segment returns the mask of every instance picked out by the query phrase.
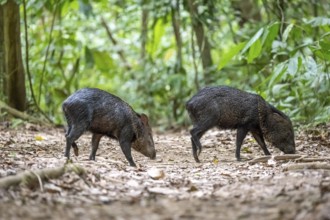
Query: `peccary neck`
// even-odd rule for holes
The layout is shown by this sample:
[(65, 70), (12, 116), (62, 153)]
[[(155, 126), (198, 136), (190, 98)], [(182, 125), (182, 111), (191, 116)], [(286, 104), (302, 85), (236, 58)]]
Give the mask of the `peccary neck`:
[(135, 133), (136, 139), (138, 139), (142, 136), (143, 126), (142, 121), (140, 119), (140, 115), (133, 110), (132, 111), (130, 115), (131, 117), (131, 122), (133, 129), (134, 135)]

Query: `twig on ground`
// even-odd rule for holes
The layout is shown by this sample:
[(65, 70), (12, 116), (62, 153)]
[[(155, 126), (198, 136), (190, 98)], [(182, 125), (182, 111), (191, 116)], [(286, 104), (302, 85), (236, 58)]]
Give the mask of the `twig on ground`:
[(319, 162), (315, 163), (305, 163), (293, 164), (289, 165), (282, 170), (286, 171), (300, 170), (309, 169), (326, 169), (330, 170), (330, 164), (325, 162)]
[(253, 159), (254, 160), (249, 161), (249, 164), (253, 165), (254, 164), (260, 162), (266, 162), (270, 159), (272, 159), (276, 161), (284, 161), (282, 160), (287, 161), (297, 159), (305, 157), (304, 155), (279, 155), (277, 156), (265, 156)]

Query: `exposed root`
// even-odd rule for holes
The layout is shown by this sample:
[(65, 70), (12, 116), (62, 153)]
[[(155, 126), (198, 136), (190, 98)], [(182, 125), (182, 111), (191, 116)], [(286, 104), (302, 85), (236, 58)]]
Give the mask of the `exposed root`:
[(41, 186), (42, 182), (51, 179), (55, 179), (61, 177), (64, 173), (69, 172), (73, 172), (80, 176), (85, 173), (84, 169), (78, 165), (74, 165), (69, 163), (70, 164), (66, 164), (62, 167), (52, 168), (48, 168), (40, 170), (32, 171), (26, 171), (22, 173), (18, 174), (14, 176), (8, 176), (0, 179), (0, 188), (4, 188), (7, 189), (12, 186), (17, 186), (21, 184), (26, 186), (32, 188), (39, 185), (42, 190), (44, 188)]

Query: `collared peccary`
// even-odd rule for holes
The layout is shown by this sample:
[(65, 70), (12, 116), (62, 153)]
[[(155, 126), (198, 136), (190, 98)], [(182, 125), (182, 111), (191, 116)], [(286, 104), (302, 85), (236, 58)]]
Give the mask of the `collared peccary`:
[(138, 114), (125, 102), (118, 97), (100, 89), (92, 88), (86, 88), (79, 90), (67, 98), (63, 103), (62, 108), (68, 124), (68, 128), (66, 134), (66, 145), (65, 156), (69, 159), (71, 146), (76, 149), (78, 148), (75, 142), (85, 131), (92, 131), (92, 147), (89, 159), (94, 160), (99, 143), (102, 136), (107, 136), (118, 140), (122, 150), (126, 158), (131, 166), (136, 166), (131, 155), (131, 147), (146, 156), (152, 159), (156, 158), (156, 151), (155, 151), (151, 128), (148, 122), (148, 117), (144, 114)]
[(207, 87), (202, 89), (186, 103), (186, 108), (194, 126), (190, 131), (191, 135), (193, 155), (196, 162), (200, 162), (198, 156), (202, 149), (200, 139), (206, 131), (213, 127), (217, 127), (221, 129), (237, 129), (236, 146), (236, 158), (240, 161), (240, 151), (242, 143), (248, 132), (251, 132), (256, 141), (261, 147), (266, 155), (270, 155), (264, 140), (264, 138), (270, 143), (285, 153), (290, 154), (295, 153), (295, 148), (294, 133), (291, 121), (285, 114), (266, 102), (261, 96), (225, 86), (220, 86), (216, 87)]

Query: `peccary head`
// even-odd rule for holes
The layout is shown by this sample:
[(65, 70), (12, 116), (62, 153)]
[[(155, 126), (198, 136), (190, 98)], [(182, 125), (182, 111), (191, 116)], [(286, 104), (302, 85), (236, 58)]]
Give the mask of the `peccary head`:
[(150, 126), (148, 120), (149, 122), (148, 117), (144, 114), (143, 114), (138, 115), (140, 122), (141, 122), (138, 130), (136, 139), (132, 144), (133, 149), (152, 159), (155, 159), (156, 155), (152, 134), (152, 130)]
[[(282, 112), (277, 109), (271, 105), (268, 105), (267, 109), (265, 112), (265, 117), (261, 117), (265, 120), (261, 124), (261, 128), (265, 136), (266, 140), (270, 142), (274, 147), (276, 147), (282, 151), (287, 154), (295, 154), (295, 148), (294, 133), (292, 124), (289, 118)], [(263, 114), (260, 111), (259, 114)]]

